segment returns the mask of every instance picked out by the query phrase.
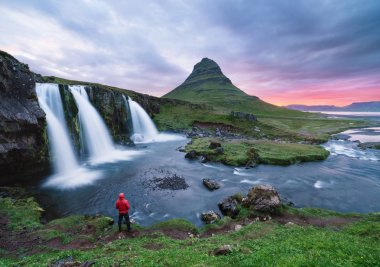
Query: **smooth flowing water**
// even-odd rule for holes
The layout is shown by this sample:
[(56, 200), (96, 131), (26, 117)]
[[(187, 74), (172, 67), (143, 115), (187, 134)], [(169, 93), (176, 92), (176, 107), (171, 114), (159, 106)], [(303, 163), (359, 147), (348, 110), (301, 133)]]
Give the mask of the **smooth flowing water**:
[(66, 123), (59, 89), (57, 84), (42, 84), (36, 83), (36, 90), (40, 106), (45, 111), (48, 128), (49, 143), (54, 167), (54, 174), (49, 177), (43, 184), (46, 187), (63, 188), (67, 189), (90, 184), (100, 177), (100, 172), (91, 172), (84, 168), (79, 166), (66, 128)]
[(66, 125), (62, 102), (58, 86), (57, 84), (50, 84), (48, 83), (42, 84), (36, 83), (36, 90), (39, 102), (39, 103), (46, 114), (46, 118), (48, 127), (49, 142), (53, 157), (54, 168), (56, 173), (62, 174), (70, 172), (80, 167), (77, 163), (71, 142), (68, 133), (66, 129)]
[(130, 111), (132, 120), (133, 130), (133, 134), (131, 138), (134, 142), (145, 142), (154, 141), (158, 136), (158, 131), (156, 127), (151, 119), (144, 109), (136, 102), (130, 98), (126, 99), (123, 95), (125, 103), (127, 100), (129, 105), (125, 105), (129, 107)]
[[(201, 212), (209, 210), (218, 210), (217, 203), (224, 198), (238, 192), (247, 193), (248, 189), (257, 184), (270, 184), (276, 187), (284, 200), (294, 202), (296, 206), (301, 207), (309, 206), (325, 208), (345, 212), (373, 212), (380, 211), (380, 151), (367, 149), (364, 153), (370, 153), (372, 157), (363, 157), (359, 155), (364, 151), (357, 147), (357, 143), (349, 141), (330, 141), (324, 146), (332, 152), (328, 159), (320, 162), (302, 163), (289, 166), (279, 166), (261, 165), (252, 169), (236, 168), (210, 163), (204, 164), (197, 161), (191, 161), (184, 158), (184, 153), (177, 151), (178, 147), (185, 145), (188, 140), (169, 141), (136, 145), (136, 150), (147, 152), (140, 158), (135, 158), (130, 161), (99, 165), (94, 169), (101, 170), (107, 179), (101, 179), (91, 185), (73, 190), (61, 191), (58, 186), (56, 190), (37, 187), (37, 197), (51, 216), (59, 216), (73, 214), (92, 214), (101, 213), (116, 218), (114, 203), (119, 192), (124, 192), (132, 205), (131, 214), (141, 225), (146, 225), (172, 218), (185, 218), (198, 225), (202, 224), (199, 216)], [(186, 190), (161, 190), (150, 186), (155, 179), (173, 175), (183, 177), (189, 186)], [(221, 189), (211, 192), (202, 185), (202, 178), (213, 178), (221, 184)], [(343, 146), (346, 152), (330, 149), (337, 144)]]
[(89, 100), (88, 95), (84, 87), (85, 86), (68, 86), (75, 99), (79, 112), (79, 116), (81, 128), (83, 135), (84, 142), (90, 154), (93, 159), (98, 159), (104, 157), (105, 154), (110, 154), (114, 150), (114, 146), (111, 137), (105, 124), (100, 116), (96, 110), (92, 105)]

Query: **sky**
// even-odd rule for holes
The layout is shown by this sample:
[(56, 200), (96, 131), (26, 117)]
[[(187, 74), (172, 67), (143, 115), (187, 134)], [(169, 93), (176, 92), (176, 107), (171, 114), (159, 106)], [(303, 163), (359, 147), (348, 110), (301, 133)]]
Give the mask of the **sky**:
[(380, 100), (380, 1), (376, 0), (185, 0), (139, 0), (133, 1), (107, 0), (49, 0), (0, 0), (0, 50), (4, 50), (30, 66), (33, 71), (45, 75), (52, 75), (70, 79), (102, 83), (158, 96), (165, 94), (183, 82), (192, 70), (194, 65), (204, 57), (214, 59), (235, 85), (250, 95), (255, 95), (266, 101), (277, 105), (298, 104), (320, 105), (326, 104), (342, 106), (355, 102)]

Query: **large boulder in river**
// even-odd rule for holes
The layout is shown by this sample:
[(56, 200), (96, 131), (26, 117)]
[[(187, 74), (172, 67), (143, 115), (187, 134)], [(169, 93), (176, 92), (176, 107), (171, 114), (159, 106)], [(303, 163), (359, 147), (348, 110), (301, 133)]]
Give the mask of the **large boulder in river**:
[(206, 178), (202, 180), (205, 187), (206, 187), (211, 191), (215, 190), (220, 188), (220, 186), (215, 180)]
[(209, 212), (204, 212), (201, 214), (201, 218), (203, 222), (204, 221), (207, 224), (211, 224), (215, 222), (220, 219), (221, 219), (221, 217), (217, 212), (213, 211), (207, 211)]
[(0, 97), (1, 101), (0, 108), (0, 171), (3, 183), (6, 178), (13, 178), (13, 176), (23, 174), (31, 174), (49, 169), (48, 145), (45, 132), (46, 126), (45, 113), (39, 106), (35, 88), (35, 77), (34, 73), (30, 71), (28, 65), (22, 63), (7, 53), (0, 51)]
[(218, 206), (221, 211), (223, 215), (228, 216), (232, 218), (235, 218), (239, 213), (238, 203), (234, 197), (229, 197), (222, 200), (222, 201), (218, 203)]
[(277, 191), (273, 186), (269, 185), (257, 185), (249, 190), (247, 197), (244, 201), (244, 205), (252, 208), (253, 209), (258, 211), (269, 212), (273, 211), (281, 205), (281, 201), (279, 195)]

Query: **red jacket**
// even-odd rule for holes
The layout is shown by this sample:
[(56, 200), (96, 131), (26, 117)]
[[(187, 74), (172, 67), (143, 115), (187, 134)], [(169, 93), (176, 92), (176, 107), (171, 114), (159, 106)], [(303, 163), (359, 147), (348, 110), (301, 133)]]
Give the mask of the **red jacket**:
[(122, 193), (119, 194), (119, 198), (116, 202), (116, 209), (120, 210), (119, 211), (119, 214), (124, 214), (128, 213), (129, 209), (130, 209), (130, 205), (128, 201), (124, 198), (124, 194)]

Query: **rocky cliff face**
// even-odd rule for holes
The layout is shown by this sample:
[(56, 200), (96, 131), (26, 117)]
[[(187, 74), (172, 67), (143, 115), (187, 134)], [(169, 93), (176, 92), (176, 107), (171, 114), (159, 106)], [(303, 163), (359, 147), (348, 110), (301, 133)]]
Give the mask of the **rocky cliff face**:
[(30, 174), (46, 169), (49, 165), (47, 140), (45, 132), (46, 124), (44, 111), (39, 107), (35, 89), (35, 82), (34, 75), (29, 69), (27, 65), (20, 62), (5, 52), (0, 51), (0, 97), (1, 101), (0, 108), (0, 168), (1, 178), (10, 177), (21, 173)]

